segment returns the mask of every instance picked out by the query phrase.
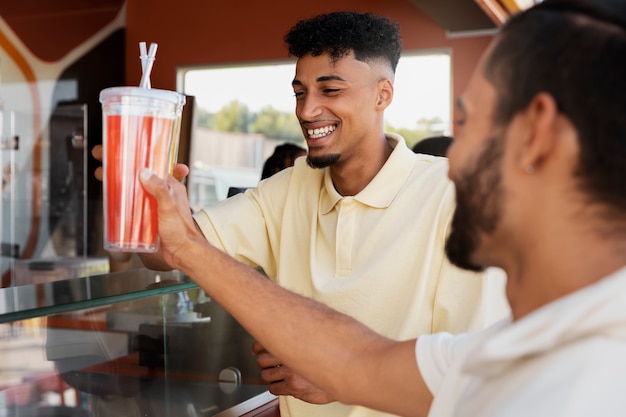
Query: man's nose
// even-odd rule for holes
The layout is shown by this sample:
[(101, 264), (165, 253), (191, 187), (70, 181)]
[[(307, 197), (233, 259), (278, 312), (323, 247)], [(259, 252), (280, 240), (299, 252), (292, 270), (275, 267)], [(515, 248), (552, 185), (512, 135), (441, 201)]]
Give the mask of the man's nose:
[(322, 107), (319, 100), (312, 94), (307, 94), (302, 99), (298, 101), (296, 108), (296, 113), (300, 120), (308, 121), (313, 120), (322, 113)]

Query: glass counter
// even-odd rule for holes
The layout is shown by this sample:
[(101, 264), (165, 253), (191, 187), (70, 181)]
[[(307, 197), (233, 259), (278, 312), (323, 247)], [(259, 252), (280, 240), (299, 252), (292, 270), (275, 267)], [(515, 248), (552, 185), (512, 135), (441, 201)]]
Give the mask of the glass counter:
[(117, 416), (125, 417), (172, 416), (180, 417), (239, 416), (263, 409), (269, 412), (254, 415), (278, 415), (275, 398), (261, 381), (255, 359), (251, 352), (253, 339), (231, 316), (179, 271), (161, 272), (139, 269), (128, 271), (0, 289), (0, 417), (37, 416)]

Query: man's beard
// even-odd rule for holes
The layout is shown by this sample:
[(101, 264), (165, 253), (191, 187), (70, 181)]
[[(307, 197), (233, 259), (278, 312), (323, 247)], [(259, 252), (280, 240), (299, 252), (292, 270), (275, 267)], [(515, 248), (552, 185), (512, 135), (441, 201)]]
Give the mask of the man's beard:
[(453, 264), (461, 268), (474, 271), (482, 271), (487, 266), (478, 264), (470, 259), (479, 248), (481, 234), (488, 234), (494, 231), (498, 224), (502, 211), (501, 165), (503, 149), (503, 135), (494, 135), (486, 141), (485, 148), (479, 156), (474, 167), (461, 173), (455, 184), (456, 190), (456, 206), (451, 225), (451, 232), (446, 242), (445, 250), (448, 258)]
[(307, 159), (306, 160), (309, 166), (313, 168), (324, 168), (332, 165), (338, 161), (340, 157), (340, 154), (331, 154), (329, 155), (324, 155), (317, 157), (312, 157), (311, 155), (307, 155)]

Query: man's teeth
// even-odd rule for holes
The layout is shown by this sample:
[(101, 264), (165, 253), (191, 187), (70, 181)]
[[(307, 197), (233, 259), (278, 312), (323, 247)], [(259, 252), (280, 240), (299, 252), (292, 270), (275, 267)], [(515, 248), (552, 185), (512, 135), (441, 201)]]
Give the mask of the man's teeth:
[(314, 139), (322, 137), (327, 135), (332, 132), (336, 129), (336, 126), (325, 126), (325, 127), (313, 129), (308, 129), (307, 132), (309, 137)]

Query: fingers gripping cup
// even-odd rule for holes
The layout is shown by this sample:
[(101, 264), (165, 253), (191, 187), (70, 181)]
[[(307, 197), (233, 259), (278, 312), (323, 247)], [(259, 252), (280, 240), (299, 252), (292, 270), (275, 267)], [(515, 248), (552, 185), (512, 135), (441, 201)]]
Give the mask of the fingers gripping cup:
[(108, 251), (141, 252), (154, 252), (158, 250), (157, 215), (157, 201), (144, 191), (138, 179), (141, 168), (148, 168), (163, 179), (172, 171), (177, 155), (182, 109), (185, 102), (185, 96), (177, 92), (139, 87), (114, 87), (101, 90), (100, 97), (103, 114), (103, 180), (104, 202), (104, 248)]

